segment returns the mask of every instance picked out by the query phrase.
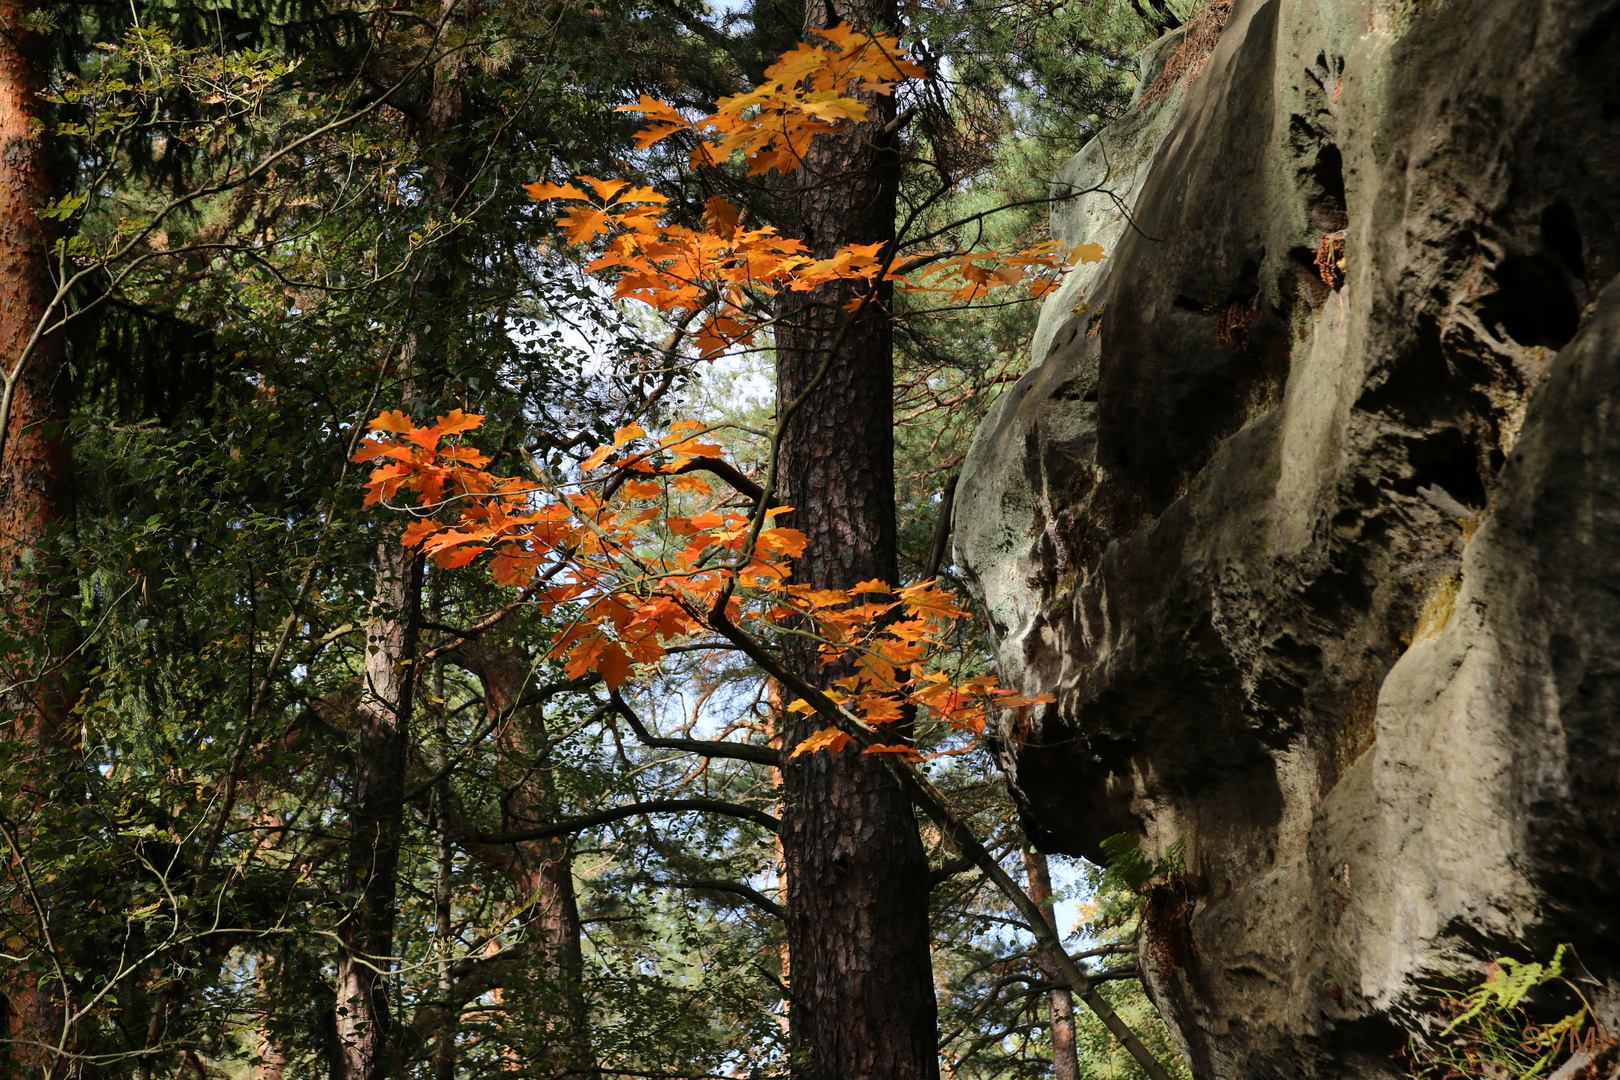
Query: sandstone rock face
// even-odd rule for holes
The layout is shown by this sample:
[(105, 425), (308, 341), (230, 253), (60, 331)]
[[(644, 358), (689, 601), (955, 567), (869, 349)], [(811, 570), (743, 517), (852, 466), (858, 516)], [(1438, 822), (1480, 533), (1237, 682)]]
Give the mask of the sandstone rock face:
[(1088, 190), (1053, 215), (1065, 240), (1103, 242), (1110, 258), (1046, 305), (1033, 369), (1002, 397), (980, 433), (957, 490), (956, 561), (984, 597), (1006, 681), (1058, 697), (1055, 705), (1004, 718), (999, 749), (1034, 836), (1049, 849), (1095, 857), (1103, 836), (1135, 831), (1153, 853), (1184, 840), (1187, 874), (1161, 884), (1147, 901), (1143, 973), (1200, 1078), (1398, 1077), (1405, 1038), (1432, 1014), (1431, 985), (1447, 976), (1477, 982), (1483, 958), (1549, 956), (1558, 942), (1574, 944), (1582, 987), (1614, 1032), (1620, 1023), (1620, 268), (1620, 3), (1559, 0), (1237, 0), (1201, 70), (1179, 38), (1152, 62), (1198, 73), (1152, 95), (1069, 164), (1058, 182)]

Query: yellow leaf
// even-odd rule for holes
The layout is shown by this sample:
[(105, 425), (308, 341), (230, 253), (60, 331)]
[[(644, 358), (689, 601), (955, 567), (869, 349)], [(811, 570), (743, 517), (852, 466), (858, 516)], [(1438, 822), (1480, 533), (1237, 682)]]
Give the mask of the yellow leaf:
[(650, 203), (663, 204), (669, 201), (668, 197), (659, 193), (649, 186), (631, 188), (622, 192), (616, 201), (618, 206), (622, 206), (634, 203)]
[(1100, 244), (1080, 244), (1071, 249), (1070, 265), (1099, 262), (1106, 257), (1104, 250)]
[(643, 94), (636, 105), (623, 106), (617, 107), (614, 111), (644, 114), (652, 121), (680, 126), (689, 126), (687, 121), (669, 103)]
[(617, 448), (634, 438), (646, 438), (646, 432), (638, 422), (634, 422), (616, 430), (612, 447)]
[(800, 109), (806, 114), (826, 121), (835, 122), (847, 119), (859, 122), (867, 120), (868, 108), (858, 101), (828, 93), (808, 95), (800, 104)]

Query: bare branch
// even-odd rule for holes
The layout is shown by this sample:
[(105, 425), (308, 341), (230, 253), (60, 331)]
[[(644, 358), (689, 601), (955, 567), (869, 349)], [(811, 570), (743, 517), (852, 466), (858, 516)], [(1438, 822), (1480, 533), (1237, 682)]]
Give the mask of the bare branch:
[(594, 826), (652, 813), (704, 812), (746, 820), (773, 832), (779, 831), (781, 822), (760, 810), (721, 800), (704, 798), (684, 798), (680, 799), (655, 799), (570, 818), (546, 826), (504, 834), (473, 832), (459, 834), (455, 839), (476, 843), (491, 844), (518, 843), (572, 834)]
[(779, 750), (751, 744), (704, 740), (659, 738), (651, 734), (640, 719), (616, 691), (610, 691), (610, 698), (616, 711), (627, 721), (641, 743), (651, 748), (679, 750), (707, 757), (748, 761), (773, 767), (780, 767), (782, 758)]

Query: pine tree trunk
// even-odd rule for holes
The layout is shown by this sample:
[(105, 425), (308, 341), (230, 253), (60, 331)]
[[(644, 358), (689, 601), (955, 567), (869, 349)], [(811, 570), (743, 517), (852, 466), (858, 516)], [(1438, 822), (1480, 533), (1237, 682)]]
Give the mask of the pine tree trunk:
[[(1053, 1080), (1079, 1080), (1073, 995), (1069, 989), (1052, 989), (1047, 994), (1051, 1040), (1053, 1049)], [(1062, 938), (1053, 904), (1053, 892), (1048, 859), (1044, 853), (1026, 852), (1024, 856), (1031, 900), (1041, 907), (1051, 928)], [(1043, 975), (1048, 982), (1062, 981), (1062, 976), (1043, 949), (1036, 955)]]
[[(937, 1020), (929, 949), (927, 868), (912, 806), (877, 758), (845, 752), (802, 755), (784, 770), (789, 808), (782, 833), (788, 880), (787, 931), (791, 961), (792, 1037), (795, 1074), (808, 1080), (928, 1080), (937, 1076)], [(866, 579), (898, 580), (893, 467), (893, 358), (885, 294), (843, 340), (823, 380), (789, 422), (782, 444), (779, 478), (782, 502), (795, 508), (791, 524), (809, 536), (805, 555), (795, 565), (795, 579), (825, 589), (847, 589)], [(892, 239), (897, 173), (890, 156), (875, 146), (893, 112), (892, 98), (873, 102), (874, 121), (849, 132), (817, 138), (793, 182), (806, 188), (798, 200), (796, 232), (816, 256), (824, 258), (843, 245)], [(804, 294), (814, 305), (789, 318), (777, 335), (777, 394), (779, 411), (806, 391), (819, 373), (846, 315), (841, 306), (861, 290), (841, 284)], [(808, 1), (806, 26), (813, 30), (846, 21), (863, 28), (895, 28), (895, 5), (885, 0)], [(798, 674), (823, 686), (845, 672), (821, 667), (813, 650), (801, 650), (787, 659)], [(785, 742), (789, 748), (831, 720), (815, 716), (794, 724)]]
[[(35, 210), (51, 197), (43, 134), (33, 126), (44, 119), (37, 95), (44, 78), (30, 57), (33, 36), (19, 29), (22, 17), (36, 4), (0, 1), (0, 153), (0, 358), (9, 392), (6, 399), (3, 457), (0, 461), (0, 579), (6, 619), (15, 633), (38, 642), (49, 640), (63, 629), (52, 625), (49, 600), (62, 586), (49, 550), (48, 532), (72, 512), (71, 448), (65, 431), (70, 401), (68, 372), (59, 334), (39, 340), (24, 361), (24, 353), (54, 293), (48, 268), (50, 232)], [(13, 736), (43, 749), (62, 744), (69, 705), (62, 675), (42, 656), (34, 663), (7, 655), (5, 685), (24, 681), (2, 704), (12, 714)]]
[[(68, 372), (59, 336), (49, 336), (28, 347), (54, 292), (48, 270), (50, 231), (35, 211), (52, 195), (38, 92), (44, 84), (35, 37), (23, 29), (23, 18), (39, 6), (32, 0), (0, 0), (0, 370), (5, 378), (0, 417), (0, 684), (14, 688), (0, 700), (0, 717), (9, 718), (11, 739), (30, 747), (34, 761), (28, 783), (41, 807), (59, 796), (64, 753), (71, 741), (70, 694), (59, 660), (70, 650), (70, 627), (55, 623), (51, 607), (64, 581), (50, 549), (49, 530), (72, 513), (71, 449), (65, 430), (69, 407)], [(58, 1074), (66, 1068), (47, 1048), (61, 1037), (61, 988), (33, 975), (6, 977), (3, 984), (5, 1033), (9, 1037), (7, 1071), (14, 1077), (42, 1077)], [(24, 896), (20, 883), (7, 882), (11, 897)]]

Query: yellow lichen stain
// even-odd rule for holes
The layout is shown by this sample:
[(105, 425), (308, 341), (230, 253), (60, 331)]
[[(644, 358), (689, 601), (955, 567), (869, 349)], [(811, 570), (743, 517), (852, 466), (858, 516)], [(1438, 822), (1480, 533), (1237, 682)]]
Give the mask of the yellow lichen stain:
[(1431, 588), (1426, 596), (1412, 635), (1412, 643), (1425, 640), (1438, 634), (1452, 617), (1462, 581), (1462, 574), (1458, 572), (1444, 576)]

